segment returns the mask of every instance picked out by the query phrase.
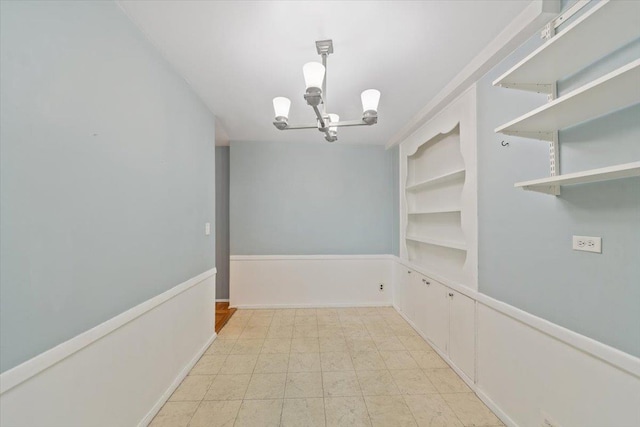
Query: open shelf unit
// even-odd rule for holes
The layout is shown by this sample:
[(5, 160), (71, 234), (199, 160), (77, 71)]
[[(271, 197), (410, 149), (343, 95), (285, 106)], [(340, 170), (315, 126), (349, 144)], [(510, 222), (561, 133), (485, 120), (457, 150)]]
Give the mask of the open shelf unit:
[(405, 191), (417, 191), (430, 186), (447, 182), (452, 181), (458, 180), (464, 178), (465, 172), (464, 168), (428, 179), (424, 181), (409, 185), (408, 184)]
[(458, 242), (431, 238), (419, 237), (407, 235), (405, 239), (412, 241), (430, 245), (438, 246), (465, 251), (466, 251), (466, 244), (462, 242)]
[(434, 272), (457, 281), (463, 276), (462, 271), (466, 259), (467, 243), (462, 228), (462, 195), (467, 173), (460, 145), (460, 126), (458, 122), (450, 131), (436, 134), (417, 144), (406, 156), (406, 166), (407, 176), (404, 196), (407, 203), (404, 236), (409, 261), (427, 267)]
[[(558, 131), (640, 103), (640, 58), (629, 63), (503, 125), (496, 128), (494, 132), (549, 142), (551, 177), (518, 183), (515, 187), (559, 196), (561, 186), (638, 176), (639, 162), (625, 164), (564, 175), (560, 174)], [(557, 18), (548, 25), (550, 39), (544, 44), (496, 80), (494, 86), (548, 93), (551, 97), (555, 95), (557, 80), (577, 72), (620, 47), (640, 37), (640, 26), (637, 21), (640, 14), (640, 1), (611, 1), (606, 0), (597, 3), (563, 30), (553, 36), (553, 29), (562, 18)]]
[(475, 84), (399, 144), (400, 230), (399, 254), (401, 259), (418, 268), (426, 275), (435, 278), (445, 284), (450, 284), (476, 290), (478, 285), (477, 250), (477, 89)]
[(527, 190), (548, 193), (553, 186), (573, 185), (632, 177), (640, 176), (640, 161), (625, 164), (595, 169), (574, 173), (556, 176), (548, 178), (516, 183), (514, 187), (519, 187)]
[(440, 209), (436, 209), (417, 211), (409, 212), (406, 214), (411, 215), (424, 215), (453, 213), (457, 213), (461, 212), (461, 209), (457, 208), (447, 209), (448, 208), (444, 208)]
[(540, 92), (552, 93), (552, 87), (557, 80), (589, 65), (617, 48), (626, 44), (638, 37), (638, 16), (640, 16), (640, 1), (611, 1), (605, 0), (597, 4), (500, 77), (493, 82), (495, 86)]
[(560, 97), (498, 128), (494, 131), (505, 134), (544, 140), (552, 141), (556, 131), (606, 114), (635, 104), (640, 102), (640, 58), (610, 73)]

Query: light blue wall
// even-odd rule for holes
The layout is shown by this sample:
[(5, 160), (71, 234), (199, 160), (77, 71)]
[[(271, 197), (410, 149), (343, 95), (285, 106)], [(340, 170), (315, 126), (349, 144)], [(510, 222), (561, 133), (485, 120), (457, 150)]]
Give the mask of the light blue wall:
[[(548, 145), (544, 142), (494, 134), (494, 128), (544, 103), (544, 96), (514, 90), (492, 87), (491, 82), (542, 43), (537, 35), (478, 82), (479, 240), (479, 290), (484, 293), (572, 330), (640, 357), (640, 215), (640, 179), (636, 178), (568, 187), (564, 187), (559, 197), (512, 188), (515, 182), (545, 177), (549, 174)], [(560, 132), (561, 170), (566, 173), (640, 160), (640, 106), (635, 106)], [(559, 84), (560, 94), (606, 73), (640, 56), (640, 39)], [(572, 235), (602, 236), (604, 252), (600, 255), (572, 250)], [(501, 147), (502, 139), (510, 143), (508, 147)], [(637, 86), (628, 90), (640, 90)]]
[(228, 146), (222, 146), (215, 149), (216, 153), (215, 159), (216, 163), (216, 260), (216, 267), (217, 271), (216, 280), (216, 299), (229, 299), (229, 293), (229, 217), (229, 158), (230, 150)]
[[(257, 142), (231, 142), (230, 217), (231, 255), (329, 254), (392, 254), (393, 218), (395, 208), (393, 191), (394, 150), (387, 151), (381, 146), (331, 144), (324, 142), (277, 143)], [(316, 133), (306, 136), (321, 139)]]
[(0, 128), (1, 185), (0, 366), (2, 372), (214, 266), (214, 236), (204, 237), (204, 222), (214, 222), (214, 121), (212, 115), (113, 2), (2, 2), (0, 11), (1, 117)]

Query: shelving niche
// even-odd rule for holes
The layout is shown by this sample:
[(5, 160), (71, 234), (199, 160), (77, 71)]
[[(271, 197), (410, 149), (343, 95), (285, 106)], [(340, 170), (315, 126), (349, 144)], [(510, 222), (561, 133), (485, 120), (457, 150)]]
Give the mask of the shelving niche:
[(445, 283), (461, 285), (477, 289), (476, 221), (475, 144), (475, 86), (462, 97), (444, 110), (442, 114), (425, 125), (400, 145), (401, 159), (401, 173), (404, 178), (402, 187), (401, 220), (403, 245), (400, 255), (427, 275)]
[[(635, 60), (560, 97), (495, 129), (499, 133), (550, 142), (550, 177), (514, 184), (520, 188), (559, 196), (561, 186), (640, 176), (640, 162), (635, 162), (561, 175), (560, 170), (558, 131), (640, 103), (640, 58)], [(629, 42), (640, 37), (640, 26), (637, 18), (640, 14), (640, 2), (632, 1), (628, 2), (603, 0), (597, 3), (562, 31), (552, 34), (547, 42), (495, 81), (494, 86), (549, 93), (552, 98), (555, 93), (557, 80), (580, 71), (588, 65)], [(555, 28), (555, 20), (549, 24), (549, 28)]]

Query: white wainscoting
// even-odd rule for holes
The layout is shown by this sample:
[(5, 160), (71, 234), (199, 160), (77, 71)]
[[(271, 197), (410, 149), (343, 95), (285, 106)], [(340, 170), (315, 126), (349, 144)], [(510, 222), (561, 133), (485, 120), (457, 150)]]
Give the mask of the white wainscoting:
[[(508, 427), (541, 427), (545, 416), (559, 427), (635, 427), (640, 426), (640, 359), (473, 290), (465, 289), (464, 294), (476, 301), (476, 383), (465, 376), (445, 353), (435, 349), (477, 394), (500, 418)], [(408, 268), (430, 277), (430, 273), (398, 258), (394, 284), (398, 284)], [(394, 306), (400, 313), (425, 340), (430, 341), (402, 311), (402, 292), (394, 292)], [(452, 290), (460, 290), (457, 286), (448, 284)]]
[[(391, 306), (393, 299), (393, 273), (396, 256), (388, 255), (321, 255), (299, 256), (236, 256), (230, 258), (230, 306), (242, 308), (315, 307), (365, 306)], [(384, 291), (379, 290), (380, 283), (384, 283)]]
[(193, 278), (143, 303), (0, 375), (0, 423), (3, 427), (30, 426), (146, 426), (168, 398), (216, 336), (214, 330), (215, 268)]
[[(640, 377), (633, 373), (573, 346), (557, 338), (563, 328), (556, 325), (558, 332), (555, 337), (479, 302), (477, 312), (477, 357), (478, 373), (477, 390), (480, 396), (497, 406), (503, 415), (505, 424), (513, 426), (542, 426), (543, 413), (559, 426), (608, 427), (640, 426)], [(600, 347), (600, 353), (608, 352), (620, 359), (617, 350), (583, 337), (591, 347)], [(625, 354), (628, 364), (635, 364), (636, 371), (640, 366), (640, 360)]]

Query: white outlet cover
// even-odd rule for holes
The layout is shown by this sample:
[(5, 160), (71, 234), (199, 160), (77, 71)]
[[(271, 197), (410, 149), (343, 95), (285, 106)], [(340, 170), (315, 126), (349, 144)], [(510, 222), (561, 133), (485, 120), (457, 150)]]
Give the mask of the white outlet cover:
[(602, 253), (602, 237), (586, 236), (575, 236), (574, 234), (573, 239), (572, 249), (579, 251), (583, 251), (597, 253)]
[(206, 222), (208, 223), (205, 223), (205, 235), (210, 235), (211, 230), (210, 223)]

